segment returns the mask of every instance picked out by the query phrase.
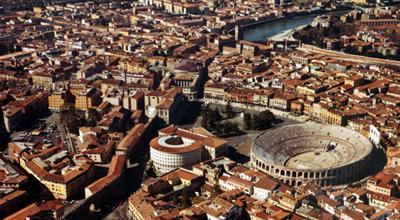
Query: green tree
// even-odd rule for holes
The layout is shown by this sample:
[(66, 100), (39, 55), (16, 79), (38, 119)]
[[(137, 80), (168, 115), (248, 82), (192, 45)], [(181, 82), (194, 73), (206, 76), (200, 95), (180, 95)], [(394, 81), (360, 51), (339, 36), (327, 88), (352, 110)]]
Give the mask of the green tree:
[(257, 114), (253, 114), (255, 115), (252, 115), (251, 120), (251, 126), (250, 126), (252, 130), (260, 130), (260, 129), (259, 125), (260, 127), (259, 116)]
[(97, 122), (100, 118), (100, 116), (97, 110), (93, 108), (90, 108), (88, 111), (88, 117), (87, 122), (88, 126), (95, 127), (97, 123)]
[(221, 190), (218, 184), (214, 184), (213, 189), (211, 196), (213, 197), (218, 196), (221, 192)]
[(202, 126), (206, 128), (207, 129), (213, 130), (217, 129), (218, 126), (219, 128), (220, 122), (222, 119), (222, 117), (220, 113), (217, 109), (213, 109), (205, 108), (202, 111), (202, 120), (201, 122)]
[(0, 82), (0, 91), (7, 89), (7, 85), (6, 81), (2, 80)]
[(225, 108), (224, 111), (228, 119), (229, 118), (233, 118), (235, 115), (235, 113), (231, 105), (230, 104), (229, 102), (226, 106), (225, 104)]
[(265, 129), (271, 127), (274, 121), (275, 121), (275, 117), (273, 113), (271, 111), (267, 110), (264, 111), (259, 114), (259, 120), (262, 124), (262, 129)]
[(148, 167), (150, 168), (146, 169), (143, 177), (143, 180), (147, 180), (146, 179), (151, 177), (154, 178), (158, 176), (156, 174), (153, 167)]
[(227, 135), (225, 136), (234, 135), (235, 135), (239, 133), (240, 133), (240, 131), (237, 124), (229, 121), (225, 123), (224, 123), (222, 127), (221, 125), (222, 129), (221, 132), (221, 136)]
[(211, 119), (215, 122), (220, 122), (222, 120), (222, 116), (218, 109), (213, 109), (211, 112)]
[(189, 190), (186, 189), (188, 188), (184, 188), (182, 191), (182, 196), (181, 200), (182, 208), (184, 209), (190, 207), (191, 205), (190, 195)]
[(178, 205), (179, 203), (179, 194), (178, 193), (174, 193), (173, 198), (173, 200), (172, 200), (175, 205)]
[(67, 109), (62, 111), (61, 114), (61, 123), (65, 126), (66, 126), (69, 132), (74, 134), (78, 134), (79, 130), (77, 129), (84, 124), (85, 120), (83, 120), (74, 106), (71, 106)]
[(208, 114), (209, 114), (210, 110), (210, 107), (208, 105), (204, 105), (201, 110), (201, 114), (203, 117)]
[(246, 128), (247, 129), (251, 129), (251, 121), (252, 117), (250, 113), (245, 113), (243, 117), (243, 121)]
[(254, 114), (251, 118), (250, 122), (251, 126), (251, 129), (256, 130), (262, 130), (270, 128), (275, 120), (275, 117), (271, 111), (267, 110), (263, 111), (258, 114)]

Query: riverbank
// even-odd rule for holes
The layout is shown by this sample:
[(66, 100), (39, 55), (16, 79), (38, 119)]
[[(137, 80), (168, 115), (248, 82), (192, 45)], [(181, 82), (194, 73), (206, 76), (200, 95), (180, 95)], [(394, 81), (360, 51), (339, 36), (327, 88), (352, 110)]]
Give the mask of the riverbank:
[(306, 13), (302, 13), (290, 14), (283, 16), (275, 18), (262, 21), (256, 21), (242, 26), (243, 35), (245, 40), (255, 42), (263, 42), (270, 38), (274, 36), (281, 35), (288, 35), (291, 31), (300, 27), (304, 27), (310, 24), (316, 16), (324, 14), (329, 14), (344, 13), (352, 9), (345, 8), (347, 9), (342, 9), (326, 11), (328, 10), (319, 10)]
[(268, 39), (275, 41), (292, 40), (296, 40), (293, 38), (293, 34), (297, 31), (302, 29), (308, 25), (303, 25), (292, 29), (287, 30), (279, 34), (273, 36)]

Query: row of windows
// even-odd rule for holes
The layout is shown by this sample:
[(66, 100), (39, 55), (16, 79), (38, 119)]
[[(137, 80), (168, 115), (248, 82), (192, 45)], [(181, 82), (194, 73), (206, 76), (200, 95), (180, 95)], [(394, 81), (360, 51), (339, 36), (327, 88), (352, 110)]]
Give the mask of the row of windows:
[(201, 154), (200, 153), (187, 156), (176, 156), (174, 155), (170, 156), (166, 156), (158, 154), (153, 154), (152, 152), (151, 156), (152, 160), (167, 163), (172, 163), (177, 164), (177, 163), (181, 164), (190, 163), (190, 162), (199, 160), (201, 158)]

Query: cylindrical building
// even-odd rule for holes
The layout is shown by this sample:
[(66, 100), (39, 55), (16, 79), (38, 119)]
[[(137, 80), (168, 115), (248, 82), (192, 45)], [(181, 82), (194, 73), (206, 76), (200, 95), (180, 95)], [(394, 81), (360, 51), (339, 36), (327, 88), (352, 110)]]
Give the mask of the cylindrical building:
[(150, 143), (150, 155), (154, 165), (156, 169), (162, 173), (169, 172), (179, 167), (188, 168), (202, 161), (202, 153), (203, 147), (202, 142), (188, 139), (175, 135), (167, 135), (165, 136), (160, 136), (153, 139)]
[(361, 179), (368, 175), (368, 170), (373, 144), (364, 136), (354, 131), (344, 127), (319, 124), (297, 124), (282, 127), (264, 132), (257, 136), (253, 141), (251, 152), (251, 162), (253, 167), (270, 175), (292, 186), (298, 186), (305, 182), (313, 180), (320, 186), (329, 186), (350, 183)]

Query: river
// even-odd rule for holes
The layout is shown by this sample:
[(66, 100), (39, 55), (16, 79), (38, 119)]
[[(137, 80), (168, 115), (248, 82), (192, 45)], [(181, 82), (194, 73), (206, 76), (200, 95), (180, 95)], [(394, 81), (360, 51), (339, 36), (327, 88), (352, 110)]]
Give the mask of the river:
[(275, 21), (249, 27), (244, 31), (244, 40), (248, 41), (259, 42), (267, 40), (267, 39), (291, 30), (310, 24), (317, 15), (312, 13), (311, 15), (299, 16), (298, 17), (286, 18)]

